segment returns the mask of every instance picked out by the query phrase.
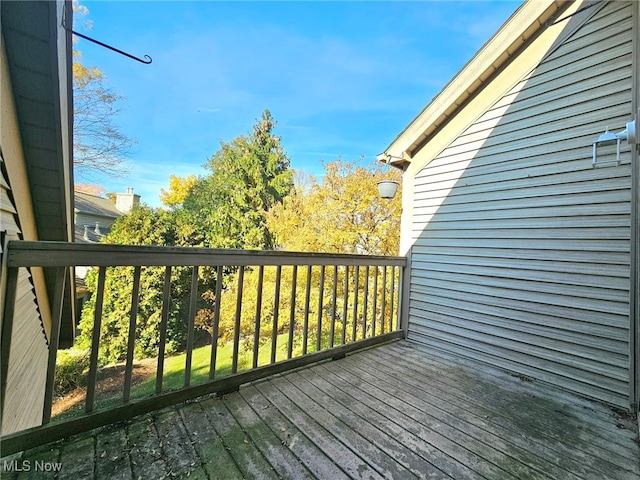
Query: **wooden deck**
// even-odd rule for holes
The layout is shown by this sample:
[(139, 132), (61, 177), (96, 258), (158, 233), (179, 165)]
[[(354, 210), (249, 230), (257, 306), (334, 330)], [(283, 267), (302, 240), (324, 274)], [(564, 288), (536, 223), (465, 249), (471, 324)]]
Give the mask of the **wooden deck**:
[[(183, 478), (229, 479), (238, 478), (330, 478), (378, 478), (527, 479), (640, 479), (640, 452), (635, 421), (604, 406), (487, 367), (435, 355), (407, 342), (397, 342), (257, 382), (221, 399), (213, 397), (170, 408), (127, 422), (8, 458), (1, 463), (2, 478), (138, 479)], [(62, 469), (56, 474), (35, 470), (57, 468)]]

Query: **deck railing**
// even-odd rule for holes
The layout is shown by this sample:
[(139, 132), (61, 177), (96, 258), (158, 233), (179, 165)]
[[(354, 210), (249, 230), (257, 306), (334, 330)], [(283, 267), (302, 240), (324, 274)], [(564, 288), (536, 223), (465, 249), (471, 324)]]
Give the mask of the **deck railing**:
[[(82, 315), (93, 319), (84, 411), (80, 416), (52, 422), (55, 369), (62, 310), (59, 305), (53, 305), (42, 426), (2, 437), (3, 451), (15, 451), (49, 441), (115, 422), (209, 393), (223, 394), (238, 389), (241, 384), (329, 358), (339, 358), (350, 352), (402, 337), (405, 329), (402, 306), (406, 261), (404, 257), (390, 257), (262, 251), (221, 250), (194, 248), (74, 244), (51, 242), (16, 242), (9, 242), (7, 261), (8, 269), (2, 344), (2, 399), (4, 403), (11, 333), (17, 329), (19, 320), (12, 315), (18, 267), (42, 267), (55, 269), (59, 297), (70, 267), (92, 266), (93, 286), (92, 298)], [(130, 291), (127, 295), (128, 339), (123, 352), (124, 376), (120, 400), (103, 408), (97, 390), (101, 353), (113, 346), (104, 342), (105, 317), (118, 314), (109, 306), (115, 292), (109, 290), (110, 280), (118, 276), (121, 283), (123, 276), (130, 279)], [(157, 361), (154, 390), (144, 398), (136, 398), (133, 382), (134, 353), (140, 346), (140, 325), (146, 322), (150, 311), (141, 312), (141, 301), (147, 301), (154, 287), (159, 311), (151, 312), (158, 319)], [(183, 381), (179, 387), (164, 385), (168, 324), (173, 320), (175, 338), (176, 318), (183, 327), (177, 334), (183, 340), (181, 349), (184, 356)], [(198, 324), (209, 332), (208, 373), (196, 375), (203, 367), (194, 368), (194, 351), (200, 346), (195, 335)], [(230, 350), (230, 359), (221, 359), (221, 352)], [(122, 309), (123, 300), (120, 296), (117, 302)]]

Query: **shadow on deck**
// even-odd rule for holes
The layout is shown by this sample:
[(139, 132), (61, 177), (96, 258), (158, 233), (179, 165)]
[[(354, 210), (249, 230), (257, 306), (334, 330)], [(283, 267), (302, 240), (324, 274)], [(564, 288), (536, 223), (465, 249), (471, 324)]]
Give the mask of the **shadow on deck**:
[(640, 452), (635, 421), (609, 407), (483, 366), (429, 353), (409, 342), (400, 341), (256, 382), (220, 399), (212, 396), (148, 414), (126, 423), (97, 430), (2, 460), (2, 479), (18, 478), (131, 479), (189, 478), (219, 479), (248, 478), (387, 478), (520, 479), (524, 478), (581, 479), (640, 479)]

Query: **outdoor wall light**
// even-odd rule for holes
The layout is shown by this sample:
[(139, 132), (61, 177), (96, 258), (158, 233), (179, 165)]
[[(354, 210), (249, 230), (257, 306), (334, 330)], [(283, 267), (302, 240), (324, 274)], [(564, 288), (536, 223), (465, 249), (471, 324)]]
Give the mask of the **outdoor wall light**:
[(387, 199), (393, 199), (397, 191), (399, 184), (397, 181), (389, 180), (382, 180), (377, 183), (380, 197)]
[(636, 120), (626, 123), (626, 129), (617, 133), (610, 132), (607, 127), (606, 131), (598, 137), (598, 138), (593, 144), (593, 152), (592, 167), (595, 168), (597, 164), (597, 149), (598, 145), (609, 144), (616, 143), (616, 158), (615, 162), (619, 166), (621, 162), (620, 157), (620, 148), (622, 140), (627, 140), (628, 144), (637, 144)]

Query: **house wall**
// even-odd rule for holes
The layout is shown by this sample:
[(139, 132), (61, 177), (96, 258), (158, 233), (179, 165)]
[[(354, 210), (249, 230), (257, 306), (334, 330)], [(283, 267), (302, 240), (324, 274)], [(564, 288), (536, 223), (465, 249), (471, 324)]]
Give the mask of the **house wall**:
[[(41, 312), (49, 312), (43, 276), (41, 270), (32, 273), (25, 269), (20, 269), (12, 340), (6, 391), (5, 405), (1, 433), (8, 433), (40, 424), (42, 416), (48, 348)], [(24, 162), (5, 51), (3, 42), (0, 46), (0, 98), (1, 112), (0, 145), (2, 156), (2, 165), (0, 179), (0, 226), (11, 239), (37, 239), (26, 174), (21, 166)], [(7, 272), (3, 269), (2, 301), (0, 307), (4, 308), (4, 281)]]
[[(600, 147), (597, 168), (591, 168), (592, 143), (608, 127), (619, 132), (636, 113), (632, 46), (635, 3), (614, 1), (595, 8), (589, 19), (550, 51), (535, 69), (511, 78), (509, 68), (501, 75), (512, 84), (506, 93), (419, 171), (408, 170), (411, 185), (404, 200), (412, 220), (405, 224), (403, 245), (412, 249), (409, 338), (429, 346), (485, 362), (626, 408), (634, 401), (631, 313), (635, 295), (631, 288), (632, 157), (637, 164), (637, 151), (623, 143), (621, 166), (609, 162), (615, 157), (615, 147)], [(421, 164), (420, 155), (429, 155), (428, 146), (413, 159), (413, 165)], [(527, 59), (527, 49), (519, 57)]]

